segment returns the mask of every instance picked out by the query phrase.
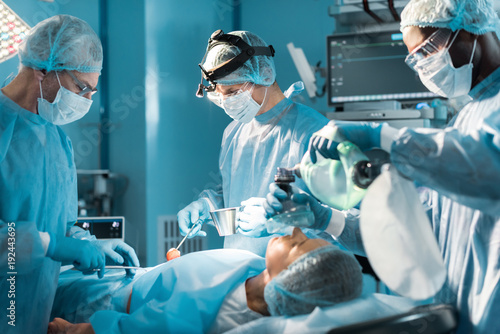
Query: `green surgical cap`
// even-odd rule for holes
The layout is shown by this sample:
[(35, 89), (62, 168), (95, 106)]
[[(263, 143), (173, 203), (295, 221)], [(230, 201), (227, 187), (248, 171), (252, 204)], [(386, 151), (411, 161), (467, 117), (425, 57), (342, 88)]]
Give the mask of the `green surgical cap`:
[(453, 31), (461, 30), (465, 30), (473, 34), (480, 35), (490, 32), (496, 32), (497, 36), (500, 37), (500, 23), (499, 18), (493, 7), (493, 2), (489, 0), (410, 0), (401, 14), (401, 31), (408, 26), (447, 28)]
[(79, 72), (88, 73), (101, 73), (103, 57), (103, 52), (100, 39), (90, 26), (84, 21), (78, 18), (68, 15), (57, 15), (40, 22), (31, 29), (29, 33), (19, 47), (19, 55), (20, 61), (24, 66), (40, 70), (44, 69), (48, 71), (74, 70)]
[(317, 307), (326, 307), (354, 299), (360, 296), (362, 291), (362, 275), (360, 266), (354, 256), (341, 250), (335, 246), (324, 246), (307, 253), (298, 258), (286, 269), (281, 272), (266, 285), (264, 292), (264, 297), (271, 315), (276, 316), (284, 315), (291, 316), (310, 313)]

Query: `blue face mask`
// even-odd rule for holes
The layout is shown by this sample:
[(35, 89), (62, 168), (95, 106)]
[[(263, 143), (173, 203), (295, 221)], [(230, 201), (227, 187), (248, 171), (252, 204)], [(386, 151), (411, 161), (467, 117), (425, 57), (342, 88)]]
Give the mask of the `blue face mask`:
[(49, 122), (58, 125), (64, 125), (75, 121), (83, 117), (89, 111), (93, 101), (68, 90), (61, 85), (59, 79), (57, 72), (55, 73), (60, 86), (54, 101), (51, 103), (44, 99), (40, 82), (40, 86), (41, 98), (38, 98), (38, 112), (40, 116)]

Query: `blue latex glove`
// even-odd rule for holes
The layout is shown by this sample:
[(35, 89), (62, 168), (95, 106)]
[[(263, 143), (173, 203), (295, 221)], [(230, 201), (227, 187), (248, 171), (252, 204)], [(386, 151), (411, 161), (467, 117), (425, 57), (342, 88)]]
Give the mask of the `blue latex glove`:
[(237, 213), (237, 225), (238, 223), (237, 231), (242, 234), (247, 236), (254, 237), (261, 237), (270, 235), (268, 234), (266, 225), (267, 219), (266, 211), (263, 206), (267, 199), (263, 198), (253, 197), (245, 201), (241, 202), (242, 207), (241, 211)]
[(104, 276), (105, 259), (105, 255), (101, 248), (96, 245), (93, 241), (75, 239), (70, 237), (56, 238), (51, 234), (51, 238), (47, 252), (47, 256), (56, 261), (73, 264), (75, 268), (81, 271), (85, 274), (92, 274), (94, 273), (93, 269), (101, 269), (97, 272), (100, 279)]
[(199, 224), (191, 232), (187, 238), (192, 238), (196, 236), (206, 236), (206, 232), (201, 230), (202, 224), (211, 219), (210, 214), (210, 208), (208, 204), (206, 199), (201, 198), (191, 203), (182, 210), (178, 212), (177, 217), (179, 225), (180, 232), (182, 235), (186, 235), (193, 224)]
[[(312, 196), (302, 191), (292, 184), (292, 201), (301, 204), (309, 203), (311, 210), (314, 214), (315, 222), (310, 228), (320, 230), (325, 230), (328, 226), (332, 213), (332, 208), (322, 204)], [(279, 187), (276, 183), (272, 183), (269, 187), (270, 193), (267, 194), (266, 201), (263, 205), (268, 217), (272, 217), (283, 210), (283, 207), (280, 201), (287, 198), (287, 193)]]
[[(138, 258), (133, 248), (124, 242), (120, 240), (95, 240), (91, 242), (93, 243), (103, 251), (106, 257), (108, 264), (112, 265), (135, 266), (139, 267), (140, 265)], [(134, 269), (126, 269), (127, 276), (134, 276), (136, 272)]]
[(333, 133), (328, 127), (336, 129), (341, 137), (343, 136), (346, 140), (352, 142), (362, 150), (366, 150), (380, 147), (381, 135), (381, 131), (383, 124), (372, 122), (360, 122), (338, 121), (330, 121), (324, 128), (313, 134), (313, 135), (309, 143), (309, 152), (312, 163), (316, 163), (317, 160), (316, 151), (326, 158), (333, 159), (339, 159), (337, 149), (339, 142), (334, 140), (331, 135)]

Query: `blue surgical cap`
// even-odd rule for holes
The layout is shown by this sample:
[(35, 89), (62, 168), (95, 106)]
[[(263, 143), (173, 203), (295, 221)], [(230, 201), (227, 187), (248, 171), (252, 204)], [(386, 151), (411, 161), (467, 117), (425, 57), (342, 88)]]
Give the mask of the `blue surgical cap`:
[(103, 52), (100, 39), (90, 26), (84, 21), (78, 18), (68, 15), (57, 15), (40, 22), (31, 29), (27, 36), (20, 45), (19, 50), (19, 57), (22, 65), (39, 70), (43, 69), (49, 71), (74, 70), (79, 72), (90, 73), (100, 73), (102, 68)]
[[(270, 86), (275, 82), (276, 72), (273, 58), (268, 56), (254, 56), (249, 59), (238, 69), (226, 76), (216, 81), (219, 85), (231, 85), (240, 84), (246, 82), (250, 82), (264, 86)], [(210, 70), (231, 59), (240, 54), (241, 50), (237, 47), (229, 44), (224, 43), (215, 46), (209, 52), (203, 65), (206, 70)], [(245, 42), (251, 46), (269, 46), (259, 36), (247, 31), (234, 31), (229, 34), (241, 37)]]
[(401, 31), (408, 26), (447, 28), (453, 31), (461, 30), (465, 30), (473, 34), (480, 35), (490, 32), (496, 32), (500, 39), (500, 20), (493, 7), (492, 1), (486, 0), (410, 0), (401, 14)]
[(291, 316), (310, 313), (318, 306), (323, 307), (330, 306), (359, 297), (362, 291), (362, 277), (361, 268), (354, 256), (341, 250), (335, 246), (324, 246), (303, 255), (297, 259), (286, 269), (281, 272), (266, 285), (264, 292), (264, 297), (271, 315), (276, 316), (284, 315)]

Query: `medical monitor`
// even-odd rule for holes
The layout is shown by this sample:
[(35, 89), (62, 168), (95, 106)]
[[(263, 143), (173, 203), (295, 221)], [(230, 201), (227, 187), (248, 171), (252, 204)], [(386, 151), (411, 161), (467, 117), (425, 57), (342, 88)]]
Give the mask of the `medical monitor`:
[(421, 82), (416, 72), (409, 68), (404, 61), (408, 51), (403, 42), (401, 31), (386, 31), (340, 34), (332, 35), (327, 37), (328, 96), (328, 106), (339, 107), (351, 102), (369, 102), (394, 100), (401, 102), (413, 100), (420, 101), (437, 97), (437, 95), (430, 92)]

